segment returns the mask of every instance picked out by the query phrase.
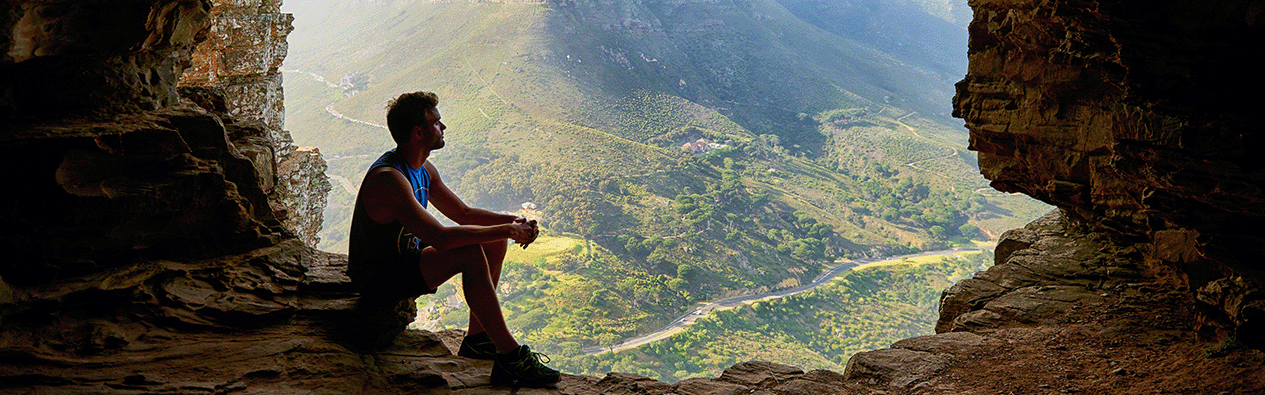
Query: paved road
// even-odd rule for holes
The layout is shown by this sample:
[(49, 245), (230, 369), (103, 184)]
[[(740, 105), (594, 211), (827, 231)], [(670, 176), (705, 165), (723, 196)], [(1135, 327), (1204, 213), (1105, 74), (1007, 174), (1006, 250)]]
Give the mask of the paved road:
[(896, 256), (861, 259), (841, 263), (828, 270), (809, 283), (798, 287), (763, 294), (733, 297), (710, 302), (695, 308), (674, 320), (663, 328), (656, 331), (629, 339), (620, 344), (613, 347), (590, 347), (582, 349), (585, 354), (592, 355), (625, 350), (667, 338), (679, 332), (714, 310), (732, 307), (741, 304), (754, 302), (759, 300), (774, 299), (795, 295), (820, 286), (830, 281), (839, 275), (861, 265), (883, 261), (937, 255), (948, 255), (960, 253), (993, 249), (993, 244), (983, 246), (964, 247)]
[(336, 181), (350, 194), (354, 196), (358, 194), (354, 186), (347, 178), (337, 175), (327, 174), (328, 177)]

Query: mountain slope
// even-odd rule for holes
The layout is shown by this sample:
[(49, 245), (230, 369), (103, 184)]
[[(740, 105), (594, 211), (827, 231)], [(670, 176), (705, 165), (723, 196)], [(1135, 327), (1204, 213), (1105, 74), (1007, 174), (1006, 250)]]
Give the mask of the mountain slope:
[[(506, 276), (517, 271), (522, 298), (506, 298), (507, 310), (548, 312), (552, 325), (516, 327), (530, 341), (595, 343), (597, 338), (628, 335), (660, 326), (690, 304), (723, 295), (790, 286), (817, 276), (834, 258), (883, 255), (969, 241), (982, 228), (996, 232), (1036, 216), (1042, 207), (1007, 197), (984, 196), (974, 191), (986, 186), (965, 151), (965, 133), (945, 115), (953, 88), (935, 71), (800, 20), (775, 1), (682, 2), (410, 3), (307, 4), (297, 10), (287, 75), (288, 127), (301, 144), (319, 146), (330, 159), (330, 173), (357, 184), (367, 163), (392, 144), (380, 125), (386, 101), (404, 91), (431, 90), (439, 93), (450, 145), (432, 158), (450, 186), (473, 204), (510, 211), (532, 201), (549, 235), (568, 247), (546, 254), (528, 251), (511, 254)], [(325, 239), (335, 251), (343, 240), (353, 195), (339, 188), (330, 198)], [(704, 138), (715, 144), (705, 153), (683, 151), (682, 145)], [(441, 313), (459, 305), (437, 297), (420, 301)]]

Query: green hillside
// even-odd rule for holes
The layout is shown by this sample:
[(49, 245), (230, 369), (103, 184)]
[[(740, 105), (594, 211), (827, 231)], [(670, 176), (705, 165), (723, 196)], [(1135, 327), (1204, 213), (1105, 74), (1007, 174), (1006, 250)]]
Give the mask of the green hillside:
[(816, 289), (794, 296), (762, 302), (714, 313), (666, 340), (623, 351), (589, 356), (580, 354), (573, 344), (556, 344), (557, 366), (575, 374), (598, 375), (613, 371), (634, 373), (669, 382), (694, 377), (718, 377), (724, 369), (744, 361), (759, 360), (792, 365), (805, 370), (824, 369), (842, 372), (849, 358), (857, 352), (883, 348), (901, 339), (933, 334), (940, 292), (953, 283), (991, 264), (992, 253), (975, 253), (953, 258), (934, 257), (921, 261), (909, 261), (858, 269)]
[[(511, 212), (532, 201), (553, 249), (542, 243), (510, 255), (502, 290), (515, 334), (541, 344), (575, 343), (583, 347), (656, 329), (693, 304), (736, 293), (783, 288), (811, 280), (837, 258), (885, 255), (968, 243), (1026, 223), (1048, 209), (1030, 199), (993, 193), (978, 173), (960, 122), (948, 117), (952, 60), (909, 53), (889, 53), (882, 44), (821, 29), (832, 21), (805, 22), (783, 4), (770, 0), (662, 3), (645, 1), (513, 3), (340, 2), (315, 0), (286, 6), (297, 17), (285, 66), (287, 126), (298, 144), (318, 146), (329, 162), (329, 174), (346, 179), (354, 191), (368, 163), (393, 145), (383, 128), (385, 103), (403, 91), (432, 90), (440, 94), (449, 145), (431, 158), (448, 184), (471, 204)], [(354, 195), (338, 185), (329, 197), (322, 249), (343, 252)], [(418, 325), (433, 328), (461, 326), (465, 318), (455, 288), (447, 284), (438, 295), (418, 299), (425, 312)], [(716, 144), (705, 153), (685, 151), (681, 145), (703, 139)]]

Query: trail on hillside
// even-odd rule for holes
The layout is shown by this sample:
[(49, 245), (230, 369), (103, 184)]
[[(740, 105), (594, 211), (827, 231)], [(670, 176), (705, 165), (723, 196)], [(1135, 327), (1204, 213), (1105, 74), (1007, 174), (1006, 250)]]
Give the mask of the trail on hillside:
[(763, 300), (776, 299), (796, 295), (828, 283), (836, 277), (859, 266), (876, 262), (937, 255), (958, 255), (962, 253), (992, 249), (993, 245), (965, 247), (887, 257), (878, 257), (847, 261), (833, 267), (806, 285), (788, 289), (760, 294), (726, 298), (706, 303), (693, 309), (677, 318), (662, 329), (628, 339), (617, 345), (609, 347), (589, 347), (581, 350), (588, 355), (595, 355), (608, 352), (617, 352), (662, 340), (682, 331), (700, 319), (717, 310), (730, 308)]
[(906, 128), (908, 130), (916, 137), (926, 140), (923, 136), (919, 135), (915, 129), (902, 122), (902, 120), (908, 117), (916, 114), (916, 112), (911, 112), (907, 114), (896, 119), (895, 122)]
[[(948, 176), (923, 169), (916, 166), (918, 164), (930, 161), (949, 158), (957, 155), (959, 151), (955, 148), (949, 147), (950, 152), (943, 156), (924, 159), (906, 163), (903, 165), (924, 172), (943, 178), (949, 178)], [(895, 122), (906, 129), (917, 138), (924, 140), (931, 141), (917, 133), (916, 129), (904, 123), (903, 120), (913, 115), (917, 114), (917, 112), (911, 112), (896, 119)]]

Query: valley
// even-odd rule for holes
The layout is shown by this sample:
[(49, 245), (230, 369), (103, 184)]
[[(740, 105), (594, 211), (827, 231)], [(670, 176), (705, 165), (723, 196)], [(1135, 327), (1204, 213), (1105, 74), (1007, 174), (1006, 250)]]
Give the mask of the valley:
[(813, 289), (832, 281), (835, 277), (852, 269), (890, 262), (898, 262), (914, 258), (934, 256), (954, 256), (961, 258), (960, 252), (985, 250), (985, 247), (961, 247), (948, 250), (934, 251), (903, 255), (886, 260), (882, 258), (873, 258), (844, 262), (832, 268), (808, 284), (794, 288), (762, 294), (732, 297), (705, 303), (690, 310), (671, 322), (668, 326), (650, 333), (628, 339), (607, 348), (595, 347), (586, 348), (582, 350), (585, 354), (592, 355), (608, 352), (615, 352), (633, 348), (668, 338), (672, 335), (680, 332), (699, 319), (719, 310), (727, 309), (759, 301), (777, 299), (796, 295)]
[[(343, 253), (356, 189), (368, 163), (393, 145), (382, 125), (385, 101), (404, 91), (433, 90), (440, 95), (449, 145), (431, 157), (447, 184), (469, 203), (510, 213), (534, 203), (547, 241), (560, 247), (513, 251), (506, 261), (500, 293), (513, 331), (531, 344), (551, 344), (554, 354), (601, 346), (664, 327), (698, 303), (736, 296), (791, 290), (826, 273), (838, 259), (858, 260), (975, 245), (1047, 212), (1049, 207), (1023, 196), (990, 193), (966, 144), (966, 130), (947, 114), (957, 70), (964, 70), (965, 59), (892, 50), (894, 43), (871, 41), (873, 32), (833, 32), (831, 20), (806, 22), (794, 6), (770, 0), (666, 3), (646, 2), (447, 3), (411, 2), (354, 4), (329, 0), (286, 5), (297, 15), (285, 66), (286, 125), (298, 145), (320, 147), (336, 185), (329, 197), (320, 249)], [(455, 280), (417, 302), (431, 329), (463, 328), (465, 317)], [(881, 19), (883, 31), (908, 31), (914, 22), (964, 34), (962, 27), (921, 14), (916, 18)], [(701, 138), (725, 147), (695, 154), (680, 147)], [(888, 11), (916, 12), (903, 6)]]

